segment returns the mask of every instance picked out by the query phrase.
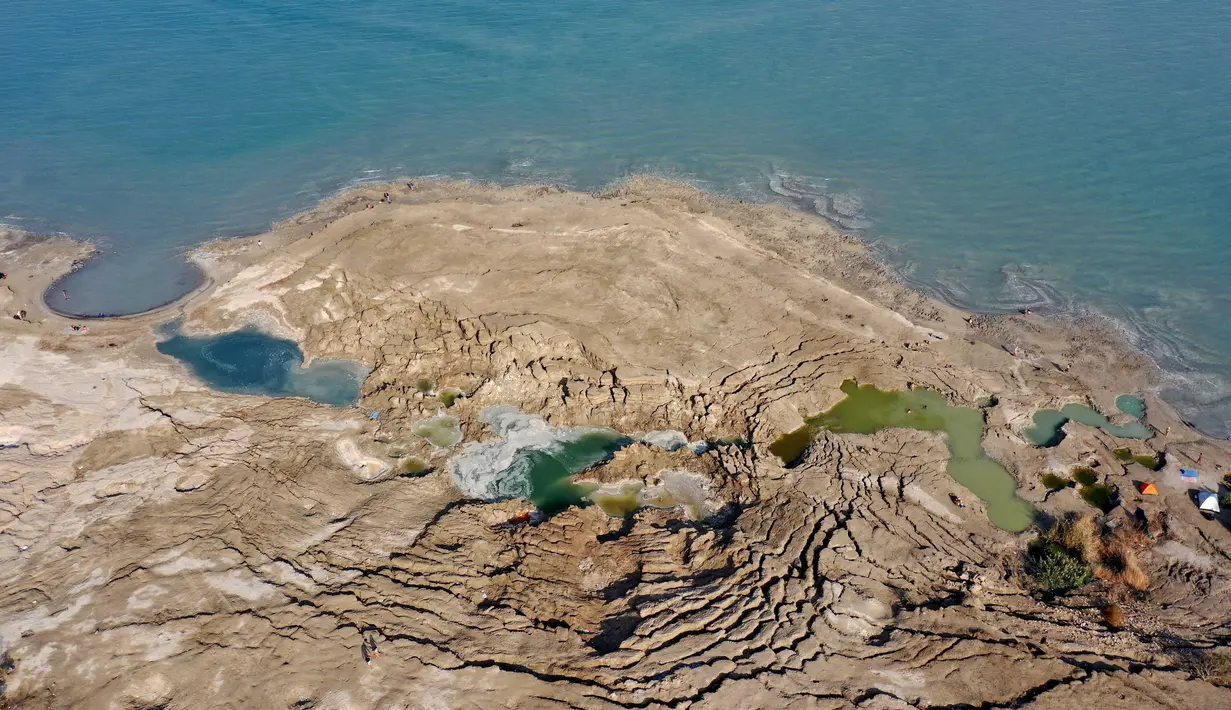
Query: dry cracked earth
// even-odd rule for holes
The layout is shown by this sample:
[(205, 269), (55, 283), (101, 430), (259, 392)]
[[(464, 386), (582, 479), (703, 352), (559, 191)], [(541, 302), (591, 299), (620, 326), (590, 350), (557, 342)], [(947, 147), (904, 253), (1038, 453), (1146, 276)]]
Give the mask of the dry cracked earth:
[[(213, 282), (179, 307), (188, 329), (212, 333), (250, 323), (299, 342), (310, 357), (358, 359), (371, 368), (357, 408), (212, 391), (153, 349), (150, 324), (177, 314), (91, 324), (90, 334), (64, 333), (68, 322), (46, 313), (0, 332), (0, 635), (10, 661), (3, 703), (20, 708), (1057, 708), (1231, 707), (1231, 691), (1209, 683), (1198, 659), (1228, 644), (1228, 527), (1199, 517), (1171, 468), (1191, 454), (1211, 471), (1231, 464), (1224, 446), (1199, 438), (1151, 397), (1152, 446), (1169, 457), (1158, 502), (1133, 495), (1134, 470), (1110, 453), (1125, 442), (1075, 423), (1055, 449), (1035, 449), (1021, 435), (1035, 409), (1080, 400), (1105, 409), (1127, 383), (1144, 385), (1148, 367), (1127, 354), (1025, 319), (973, 320), (894, 286), (857, 247), (819, 221), (778, 208), (722, 202), (678, 185), (637, 180), (602, 195), (440, 184), (393, 190), (393, 204), (377, 202), (381, 187), (344, 196), (256, 238), (216, 243), (198, 253)], [(943, 436), (900, 429), (869, 435), (821, 434), (803, 462), (786, 469), (767, 444), (838, 400), (847, 377), (884, 387), (927, 386), (963, 407), (997, 396), (987, 413), (984, 447), (1018, 476), (1022, 494), (1049, 517), (1088, 508), (1070, 490), (1047, 496), (1038, 475), (1097, 459), (1128, 507), (1167, 514), (1166, 540), (1145, 554), (1151, 589), (1123, 599), (1129, 622), (1116, 631), (1101, 623), (1102, 582), (1058, 599), (1037, 592), (1020, 562), (1032, 532), (1012, 536), (989, 525), (978, 500), (947, 477)], [(524, 522), (528, 502), (467, 500), (453, 482), (450, 467), (464, 445), (441, 450), (413, 433), (413, 425), (446, 409), (422, 380), (463, 393), (452, 407), (468, 443), (493, 437), (479, 416), (489, 405), (514, 405), (560, 426), (601, 425), (629, 434), (671, 429), (714, 446), (702, 455), (637, 442), (578, 478), (607, 482), (656, 480), (664, 470), (688, 470), (708, 480), (707, 516), (651, 507), (616, 518), (591, 505)], [(53, 271), (63, 263), (14, 250), (7, 270)], [(426, 472), (405, 473), (396, 458), (427, 460)]]

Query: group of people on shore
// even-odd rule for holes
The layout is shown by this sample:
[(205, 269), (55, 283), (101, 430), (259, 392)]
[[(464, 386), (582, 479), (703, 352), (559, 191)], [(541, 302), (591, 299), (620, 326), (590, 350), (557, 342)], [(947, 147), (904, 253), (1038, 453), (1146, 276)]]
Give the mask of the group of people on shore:
[[(12, 314), (12, 319), (24, 322), (30, 322), (28, 319), (28, 312), (24, 309), (19, 309), (17, 312)], [(88, 326), (74, 324), (70, 326), (70, 330), (75, 333), (85, 334), (89, 332)], [(0, 280), (6, 280), (9, 275), (5, 272), (0, 272)], [(61, 290), (65, 300), (70, 300), (66, 290)], [(98, 317), (105, 317), (100, 313)]]
[[(26, 312), (25, 310), (20, 310), (15, 314), (13, 316), (14, 319), (23, 321), (25, 320)], [(0, 272), (0, 280), (4, 280), (7, 279), (7, 273), (3, 272)]]
[[(387, 192), (385, 192), (382, 197), (381, 202), (387, 204), (392, 204), (393, 200), (391, 194)], [(367, 209), (374, 209), (375, 206), (374, 203), (367, 203)]]

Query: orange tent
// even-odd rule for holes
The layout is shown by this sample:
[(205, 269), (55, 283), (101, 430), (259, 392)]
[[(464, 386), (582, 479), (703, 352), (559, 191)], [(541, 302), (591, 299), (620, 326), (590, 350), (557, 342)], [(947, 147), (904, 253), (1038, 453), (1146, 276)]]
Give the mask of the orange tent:
[(1140, 487), (1140, 493), (1144, 495), (1159, 495), (1159, 491), (1154, 483), (1143, 483)]

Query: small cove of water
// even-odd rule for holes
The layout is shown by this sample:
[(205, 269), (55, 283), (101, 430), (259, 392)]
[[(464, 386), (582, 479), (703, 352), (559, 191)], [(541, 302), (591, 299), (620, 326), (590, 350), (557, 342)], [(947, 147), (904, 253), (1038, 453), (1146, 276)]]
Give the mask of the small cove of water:
[(625, 516), (643, 508), (682, 508), (691, 520), (705, 520), (712, 511), (707, 478), (698, 474), (683, 470), (666, 470), (656, 474), (657, 484), (647, 486), (644, 481), (625, 481), (614, 484), (600, 484), (589, 482), (578, 484), (585, 492), (585, 497), (614, 518)]
[(319, 403), (342, 407), (353, 405), (359, 397), (360, 388), (368, 371), (361, 363), (339, 360), (316, 360), (305, 368), (303, 351), (293, 341), (276, 338), (254, 329), (245, 329), (217, 335), (194, 336), (177, 333), (155, 345), (158, 351), (178, 359), (210, 387), (223, 392), (281, 397), (303, 397)]

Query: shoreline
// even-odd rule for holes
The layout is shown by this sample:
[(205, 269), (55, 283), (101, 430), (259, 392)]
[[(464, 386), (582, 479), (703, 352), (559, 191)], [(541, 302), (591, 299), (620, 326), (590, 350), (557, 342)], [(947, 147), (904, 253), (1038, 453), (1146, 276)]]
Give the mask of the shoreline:
[(935, 290), (913, 283), (876, 251), (862, 228), (852, 228), (833, 217), (801, 204), (810, 198), (793, 196), (770, 184), (763, 202), (714, 192), (693, 182), (643, 173), (619, 179), (589, 193), (562, 185), (527, 183), (508, 184), (489, 180), (443, 178), (438, 176), (350, 182), (312, 206), (272, 223), (264, 232), (213, 238), (186, 251), (183, 256), (201, 275), (201, 281), (194, 289), (151, 309), (131, 314), (94, 316), (65, 313), (54, 308), (45, 298), (57, 285), (99, 255), (90, 242), (79, 242), (68, 235), (39, 235), (9, 226), (8, 231), (39, 239), (60, 240), (91, 246), (69, 269), (53, 277), (40, 292), (40, 306), (51, 316), (67, 321), (139, 323), (156, 320), (170, 312), (183, 312), (216, 288), (220, 275), (211, 271), (207, 261), (213, 253), (228, 253), (226, 245), (247, 245), (305, 225), (324, 228), (356, 206), (373, 199), (383, 191), (402, 189), (409, 181), (423, 188), (488, 191), (541, 188), (594, 195), (610, 192), (632, 182), (647, 180), (695, 193), (703, 199), (735, 210), (744, 207), (771, 207), (823, 221), (843, 240), (857, 245), (862, 253), (840, 274), (826, 274), (827, 278), (837, 278), (846, 288), (894, 311), (899, 301), (920, 298), (956, 312), (992, 343), (1009, 351), (1017, 344), (1014, 339), (1029, 343), (1058, 338), (1076, 341), (1092, 337), (1109, 346), (1119, 356), (1136, 362), (1134, 369), (1141, 369), (1136, 393), (1152, 400), (1151, 411), (1165, 407), (1170, 418), (1210, 441), (1231, 441), (1202, 431), (1161, 395), (1168, 373), (1150, 354), (1133, 345), (1127, 326), (1111, 316), (1097, 312), (1065, 310), (1028, 316), (1015, 313), (974, 311), (940, 296)]

